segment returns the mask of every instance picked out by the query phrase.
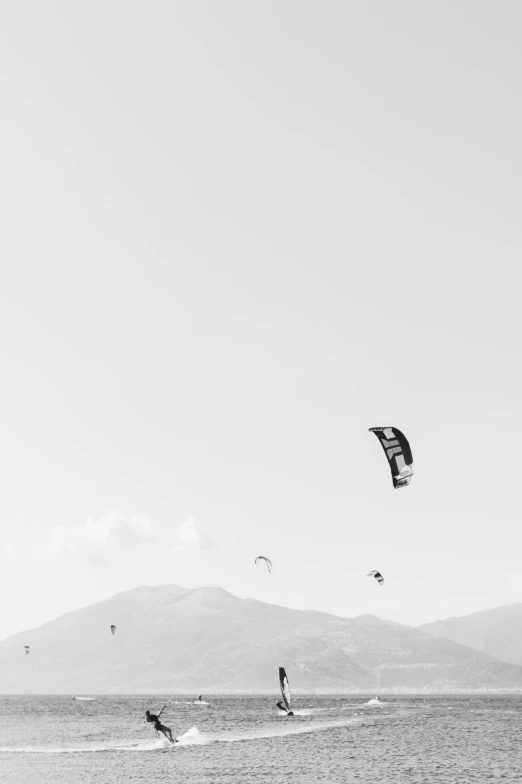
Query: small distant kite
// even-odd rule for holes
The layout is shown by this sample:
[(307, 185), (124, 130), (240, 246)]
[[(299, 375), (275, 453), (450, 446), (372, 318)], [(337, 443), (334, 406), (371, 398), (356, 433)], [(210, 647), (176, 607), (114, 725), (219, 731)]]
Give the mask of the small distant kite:
[(373, 576), (377, 580), (380, 585), (384, 585), (384, 579), (379, 571), (375, 570), (366, 575), (369, 576)]
[(392, 427), (374, 427), (369, 429), (370, 432), (374, 432), (380, 442), (387, 457), (392, 475), (393, 483), (395, 489), (408, 486), (413, 475), (413, 459), (411, 449), (408, 441), (402, 432), (396, 428)]
[(26, 645), (24, 647), (26, 655), (28, 655), (30, 652), (30, 646)]
[(271, 560), (263, 556), (257, 556), (255, 560), (255, 564), (256, 566), (259, 561), (265, 561), (267, 567), (269, 572), (271, 573), (272, 571), (272, 564)]
[(116, 627), (115, 625), (111, 625), (111, 631), (112, 635), (115, 635)]

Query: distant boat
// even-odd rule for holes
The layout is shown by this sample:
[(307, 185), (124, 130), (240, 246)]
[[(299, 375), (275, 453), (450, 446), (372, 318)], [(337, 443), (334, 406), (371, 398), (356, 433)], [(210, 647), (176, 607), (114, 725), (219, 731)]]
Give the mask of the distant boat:
[(85, 697), (77, 696), (73, 696), (72, 698), (73, 700), (82, 701), (93, 701), (97, 698), (91, 697)]

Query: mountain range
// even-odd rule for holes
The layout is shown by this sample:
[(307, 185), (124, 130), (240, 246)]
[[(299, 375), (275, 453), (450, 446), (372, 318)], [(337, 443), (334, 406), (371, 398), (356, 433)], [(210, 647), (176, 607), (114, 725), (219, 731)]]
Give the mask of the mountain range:
[[(0, 693), (115, 693), (278, 692), (277, 668), (285, 665), (294, 692), (310, 693), (429, 692), (492, 690), (522, 691), (522, 661), (511, 663), (503, 661), (484, 644), (482, 651), (470, 646), (469, 641), (483, 643), (483, 639), (469, 634), (465, 645), (461, 639), (449, 639), (438, 634), (446, 628), (435, 624), (415, 628), (366, 615), (350, 619), (315, 611), (300, 611), (237, 597), (217, 587), (190, 589), (170, 585), (137, 588), (62, 616), (38, 628), (14, 635), (0, 643)], [(116, 633), (112, 636), (110, 625), (116, 625)], [(25, 645), (30, 646), (30, 655), (25, 655)]]
[(418, 628), (437, 638), (443, 637), (473, 648), (507, 662), (522, 665), (522, 603), (519, 603), (487, 610), (462, 617), (455, 617), (423, 625)]

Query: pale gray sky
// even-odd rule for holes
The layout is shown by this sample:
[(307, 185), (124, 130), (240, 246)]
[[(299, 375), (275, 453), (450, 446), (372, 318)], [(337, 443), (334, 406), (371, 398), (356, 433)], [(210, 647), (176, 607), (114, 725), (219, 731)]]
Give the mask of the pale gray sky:
[[(0, 637), (139, 584), (220, 585), (238, 595), (351, 616), (366, 612), (412, 624), (522, 600), (521, 453), (521, 330), (522, 8), (518, 2), (230, 2), (57, 2), (4, 3), (0, 24), (1, 138), (0, 425)], [(383, 451), (368, 427), (394, 424), (409, 436), (417, 469), (409, 489), (394, 491)], [(273, 559), (273, 576), (252, 564), (259, 553)], [(379, 568), (387, 581), (382, 589), (365, 574)]]

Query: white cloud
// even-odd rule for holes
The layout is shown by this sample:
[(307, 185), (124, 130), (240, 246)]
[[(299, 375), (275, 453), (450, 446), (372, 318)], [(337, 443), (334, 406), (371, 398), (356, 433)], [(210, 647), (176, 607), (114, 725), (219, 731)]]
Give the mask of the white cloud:
[(46, 540), (39, 552), (41, 560), (57, 559), (82, 561), (100, 567), (107, 567), (122, 549), (135, 548), (154, 543), (164, 548), (170, 545), (173, 551), (203, 551), (212, 549), (215, 545), (215, 539), (207, 532), (206, 527), (197, 522), (191, 517), (186, 518), (178, 527), (175, 533), (161, 534), (145, 516), (127, 516), (116, 510), (107, 510), (99, 520), (88, 518), (83, 526), (55, 526), (49, 532)]
[(215, 544), (215, 539), (206, 532), (201, 525), (196, 523), (192, 517), (189, 517), (181, 523), (177, 530), (177, 540), (181, 543), (182, 547), (177, 546), (172, 549), (176, 550), (191, 548), (205, 550), (213, 548)]
[(116, 510), (108, 510), (99, 521), (88, 518), (84, 526), (76, 527), (66, 527), (58, 526), (51, 529), (48, 540), (41, 549), (42, 558), (59, 557), (79, 558), (100, 566), (107, 565), (105, 555), (112, 549), (118, 549), (124, 547), (133, 547), (157, 540), (151, 523), (146, 517), (140, 516), (125, 517), (122, 513)]

